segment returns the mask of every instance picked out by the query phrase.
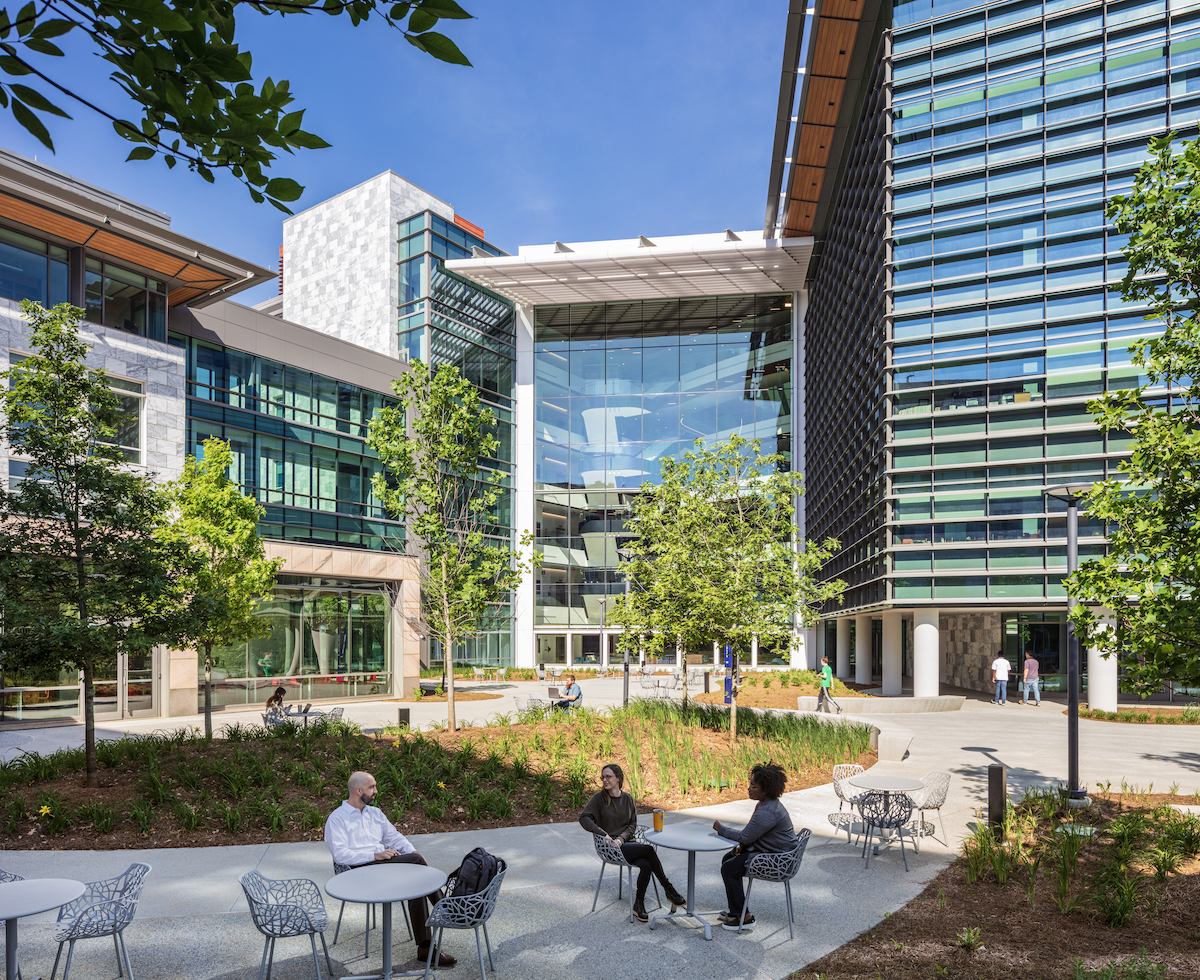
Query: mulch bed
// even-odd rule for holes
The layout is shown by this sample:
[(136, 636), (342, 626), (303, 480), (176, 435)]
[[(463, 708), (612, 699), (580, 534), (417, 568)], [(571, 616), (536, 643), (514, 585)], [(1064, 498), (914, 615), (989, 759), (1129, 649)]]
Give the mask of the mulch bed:
[(1084, 719), (1131, 724), (1163, 724), (1200, 725), (1200, 713), (1193, 708), (1153, 707), (1148, 706), (1137, 708), (1120, 708), (1117, 712), (1095, 711), (1084, 709), (1079, 710), (1079, 717)]
[[(1192, 978), (1200, 976), (1200, 934), (1195, 911), (1200, 903), (1200, 860), (1187, 860), (1164, 883), (1147, 876), (1143, 905), (1127, 926), (1109, 927), (1086, 900), (1077, 911), (1063, 915), (1055, 904), (1050, 859), (1044, 860), (1037, 878), (1032, 905), (1026, 896), (1027, 874), (1016, 871), (1003, 886), (992, 880), (968, 883), (965, 859), (961, 858), (937, 875), (917, 898), (850, 942), (791, 975), (790, 980), (938, 980), (1073, 980), (1075, 959), (1092, 971), (1111, 961), (1135, 956), (1144, 950), (1149, 960), (1166, 964), (1169, 977)], [(1145, 806), (1156, 797), (1114, 794), (1096, 799), (1095, 805), (1110, 816), (1124, 805)], [(1085, 850), (1077, 876), (1081, 884), (1097, 869), (1103, 845), (1096, 844), (1090, 857)], [(978, 928), (980, 946), (973, 950), (964, 949), (956, 939), (962, 931)]]
[[(461, 691), (456, 686), (455, 695), (455, 702), (466, 701), (478, 701), (500, 699), (504, 695), (493, 693)], [(425, 694), (420, 698), (402, 698), (393, 700), (404, 703), (418, 703), (427, 702), (444, 703), (448, 700), (446, 694)]]
[[(796, 710), (799, 696), (817, 696), (817, 687), (809, 685), (795, 685), (782, 688), (776, 683), (769, 688), (744, 684), (739, 689), (737, 699), (739, 706), (746, 707), (784, 709)], [(695, 700), (702, 703), (717, 704), (724, 704), (724, 690), (695, 695)], [(868, 696), (848, 685), (838, 688), (833, 695), (835, 699), (864, 697)]]

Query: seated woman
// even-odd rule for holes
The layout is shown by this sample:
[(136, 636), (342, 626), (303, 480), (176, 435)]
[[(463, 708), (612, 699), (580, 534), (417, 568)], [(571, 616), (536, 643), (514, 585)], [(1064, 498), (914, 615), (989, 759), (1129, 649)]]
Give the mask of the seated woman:
[(269, 710), (273, 708), (281, 711), (283, 707), (283, 702), (287, 694), (287, 689), (283, 686), (278, 686), (275, 691), (267, 701), (264, 706)]
[(686, 906), (686, 900), (675, 888), (666, 876), (655, 850), (648, 844), (631, 842), (637, 831), (636, 806), (630, 794), (623, 791), (623, 771), (619, 765), (611, 763), (604, 766), (601, 772), (602, 789), (591, 798), (579, 819), (581, 826), (590, 833), (604, 836), (609, 843), (619, 846), (625, 861), (639, 869), (633, 911), (640, 921), (647, 922), (649, 917), (644, 907), (644, 897), (653, 874), (659, 880), (672, 906)]
[[(798, 843), (791, 817), (779, 798), (784, 791), (787, 779), (785, 771), (780, 766), (768, 763), (754, 766), (751, 771), (748, 793), (750, 799), (758, 801), (749, 823), (742, 830), (714, 821), (713, 828), (718, 835), (737, 842), (736, 846), (723, 857), (721, 870), (730, 910), (721, 916), (723, 928), (737, 932), (745, 898), (742, 882), (748, 855), (753, 852), (781, 853), (794, 849)], [(754, 917), (746, 908), (742, 928), (750, 928), (754, 922)]]

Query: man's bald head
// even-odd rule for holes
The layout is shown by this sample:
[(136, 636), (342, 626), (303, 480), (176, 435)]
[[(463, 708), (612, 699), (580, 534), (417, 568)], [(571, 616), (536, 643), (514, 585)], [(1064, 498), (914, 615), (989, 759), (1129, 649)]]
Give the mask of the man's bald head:
[(373, 805), (377, 793), (375, 776), (365, 771), (356, 771), (349, 776), (348, 783), (348, 802), (357, 807)]

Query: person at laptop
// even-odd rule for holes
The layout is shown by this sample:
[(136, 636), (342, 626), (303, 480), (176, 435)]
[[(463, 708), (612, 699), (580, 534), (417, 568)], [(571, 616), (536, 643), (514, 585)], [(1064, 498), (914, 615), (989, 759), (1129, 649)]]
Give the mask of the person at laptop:
[(565, 679), (569, 682), (562, 692), (562, 699), (554, 703), (554, 709), (566, 710), (580, 707), (582, 703), (582, 692), (580, 687), (577, 683), (575, 675), (567, 674)]

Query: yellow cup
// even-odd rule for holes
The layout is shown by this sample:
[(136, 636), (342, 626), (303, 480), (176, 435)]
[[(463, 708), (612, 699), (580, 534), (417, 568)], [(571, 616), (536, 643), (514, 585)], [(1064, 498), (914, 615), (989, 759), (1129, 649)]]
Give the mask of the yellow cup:
[(660, 809), (655, 809), (653, 812), (653, 824), (655, 832), (660, 832), (663, 830), (664, 816), (664, 811)]

